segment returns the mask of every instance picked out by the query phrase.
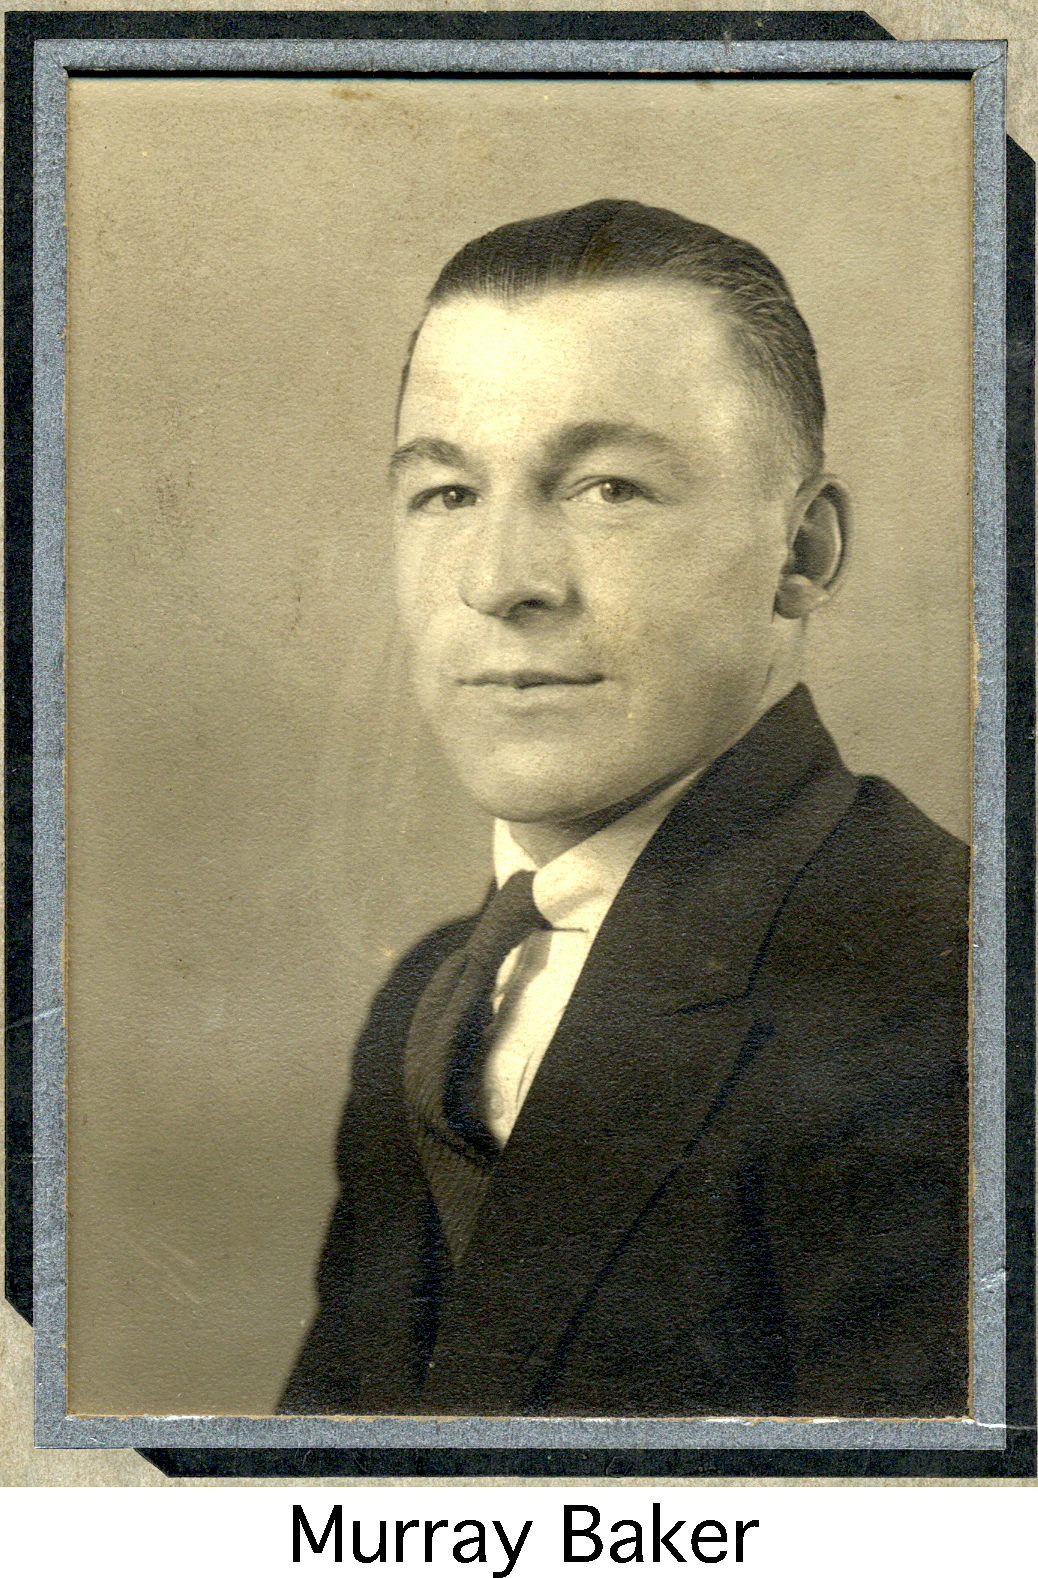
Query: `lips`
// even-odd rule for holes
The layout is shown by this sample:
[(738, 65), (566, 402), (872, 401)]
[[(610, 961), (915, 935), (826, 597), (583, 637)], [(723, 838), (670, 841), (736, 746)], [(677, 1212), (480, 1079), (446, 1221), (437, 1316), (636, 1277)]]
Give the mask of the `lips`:
[(584, 687), (597, 684), (605, 677), (599, 673), (580, 673), (576, 674), (544, 669), (523, 668), (519, 669), (488, 669), (459, 679), (458, 684), (469, 687), (483, 687), (494, 686), (516, 690), (523, 690), (532, 688), (561, 686)]

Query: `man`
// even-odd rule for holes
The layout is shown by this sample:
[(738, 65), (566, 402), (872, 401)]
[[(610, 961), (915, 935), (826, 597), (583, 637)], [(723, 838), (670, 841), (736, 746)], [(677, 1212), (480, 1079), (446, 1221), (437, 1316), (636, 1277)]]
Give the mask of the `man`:
[(481, 916), (444, 926), (405, 958), (377, 998), (358, 1047), (338, 1152), (342, 1191), (319, 1269), (321, 1305), (281, 1404), (284, 1412), (713, 1415), (956, 1415), (968, 1411), (966, 851), (883, 782), (847, 773), (797, 677), (806, 620), (830, 599), (846, 560), (846, 492), (822, 463), (824, 403), (812, 340), (779, 273), (756, 248), (662, 210), (607, 200), (503, 228), (464, 247), (439, 276), (405, 370), (392, 475), (398, 595), (421, 703), (466, 788), (495, 818), (496, 889)]

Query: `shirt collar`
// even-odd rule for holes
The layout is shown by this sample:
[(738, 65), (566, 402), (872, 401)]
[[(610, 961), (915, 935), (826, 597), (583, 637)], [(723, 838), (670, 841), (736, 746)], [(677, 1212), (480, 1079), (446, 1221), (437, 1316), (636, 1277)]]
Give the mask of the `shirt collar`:
[(693, 772), (658, 792), (655, 796), (540, 867), (515, 840), (506, 821), (495, 820), (493, 842), (495, 876), (499, 888), (518, 870), (534, 870), (533, 897), (538, 908), (554, 929), (596, 932), (633, 865), (663, 820), (698, 775)]

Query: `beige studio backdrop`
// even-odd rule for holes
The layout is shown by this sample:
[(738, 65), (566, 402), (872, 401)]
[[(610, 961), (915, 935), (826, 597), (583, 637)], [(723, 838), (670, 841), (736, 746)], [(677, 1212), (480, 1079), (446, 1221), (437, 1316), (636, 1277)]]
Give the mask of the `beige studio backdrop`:
[(387, 968), (422, 931), (478, 902), (490, 874), (485, 821), (465, 803), (411, 707), (389, 590), (384, 477), (401, 356), (437, 269), (464, 240), (507, 220), (611, 194), (667, 206), (754, 240), (783, 270), (818, 343), (830, 411), (829, 456), (857, 499), (858, 542), (848, 585), (812, 632), (809, 684), (851, 767), (889, 777), (936, 820), (965, 837), (969, 826), (969, 666), (970, 86), (956, 82), (495, 82), (94, 78), (70, 83), (68, 157), (68, 993), (69, 1097), (68, 1366), (73, 1413), (269, 1413), (312, 1313), (311, 1274), (335, 1191), (330, 1158), (356, 1030)]

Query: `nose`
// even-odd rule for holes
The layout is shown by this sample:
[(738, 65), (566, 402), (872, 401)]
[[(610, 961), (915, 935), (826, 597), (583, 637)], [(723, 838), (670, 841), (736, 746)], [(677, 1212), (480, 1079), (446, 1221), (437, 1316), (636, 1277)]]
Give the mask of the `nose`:
[(509, 619), (530, 611), (562, 609), (574, 595), (570, 561), (563, 525), (547, 502), (513, 500), (471, 512), (473, 518), (458, 545), (457, 584), (462, 602), (477, 612), (500, 619)]

